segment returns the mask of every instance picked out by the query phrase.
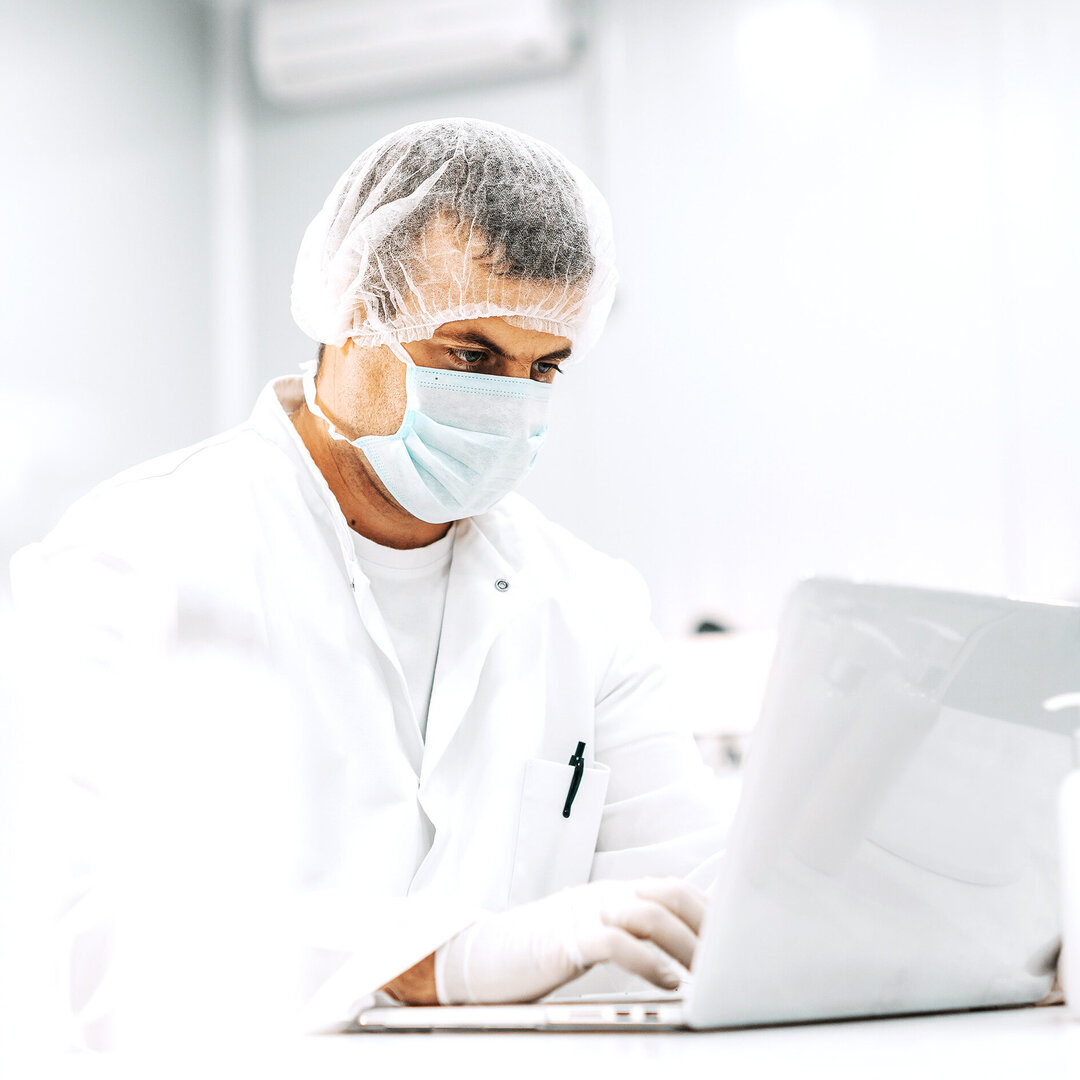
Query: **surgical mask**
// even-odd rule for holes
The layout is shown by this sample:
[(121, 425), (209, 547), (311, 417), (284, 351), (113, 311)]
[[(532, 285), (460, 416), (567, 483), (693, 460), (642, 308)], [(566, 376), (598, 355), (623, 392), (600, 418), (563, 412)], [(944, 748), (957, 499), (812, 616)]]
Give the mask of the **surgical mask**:
[(547, 430), (547, 414), (552, 385), (534, 380), (416, 366), (401, 346), (390, 346), (406, 363), (406, 410), (399, 430), (391, 435), (370, 435), (351, 440), (340, 434), (315, 401), (314, 364), (306, 365), (303, 382), (307, 408), (327, 423), (331, 437), (359, 448), (391, 495), (413, 516), (430, 523), (443, 523), (482, 513), (490, 509), (528, 474), (535, 462)]

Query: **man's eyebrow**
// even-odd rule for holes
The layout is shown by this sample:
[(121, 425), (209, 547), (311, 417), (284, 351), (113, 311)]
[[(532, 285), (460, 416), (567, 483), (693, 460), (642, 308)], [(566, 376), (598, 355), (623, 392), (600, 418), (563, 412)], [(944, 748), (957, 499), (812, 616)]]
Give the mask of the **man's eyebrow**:
[(538, 361), (543, 362), (560, 360), (568, 358), (571, 355), (572, 347), (564, 347), (564, 348), (545, 355), (539, 358)]
[[(444, 331), (445, 336), (455, 340), (485, 349), (501, 357), (507, 356), (499, 346), (479, 332), (471, 331)], [(536, 362), (544, 362), (564, 359), (570, 356), (572, 351), (572, 347), (565, 347), (539, 357)]]

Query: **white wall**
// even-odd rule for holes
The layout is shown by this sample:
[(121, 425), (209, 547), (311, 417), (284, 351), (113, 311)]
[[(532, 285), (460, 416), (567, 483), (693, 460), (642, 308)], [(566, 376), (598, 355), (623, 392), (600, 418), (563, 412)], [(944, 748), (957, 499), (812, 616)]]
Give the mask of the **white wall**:
[(4, 30), (0, 38), (0, 99), (3, 103), (4, 159), (0, 198), (4, 241), (0, 336), (4, 413), (0, 434), (0, 561), (5, 567), (0, 597), (7, 586), (6, 561), (14, 548), (44, 533), (67, 504), (94, 483), (131, 463), (209, 434), (208, 210), (206, 58), (206, 12), (188, 0), (1, 0)]
[(1078, 390), (1074, 296), (1080, 283), (1077, 130), (1080, 119), (1080, 11), (1066, 0), (939, 0), (836, 2), (601, 0), (584, 61), (566, 76), (486, 90), (395, 97), (373, 104), (289, 111), (262, 104), (254, 117), (261, 376), (292, 369), (310, 347), (287, 318), (288, 283), (298, 237), (341, 170), (373, 139), (400, 124), (435, 115), (475, 115), (521, 127), (557, 145), (591, 172), (609, 196), (617, 220), (623, 285), (605, 340), (591, 365), (568, 374), (560, 392), (561, 419), (526, 490), (548, 512), (600, 547), (629, 558), (647, 575), (661, 628), (674, 634), (710, 613), (746, 626), (770, 625), (792, 580), (811, 570), (988, 590), (1080, 596), (1080, 504), (1075, 496)]
[(26, 986), (9, 979), (12, 958), (22, 955), (27, 928), (7, 910), (12, 848), (11, 799), (21, 771), (8, 682), (13, 649), (9, 610), (7, 560), (17, 547), (46, 533), (67, 504), (98, 481), (127, 465), (209, 434), (208, 208), (206, 12), (184, 0), (0, 0), (0, 102), (4, 168), (0, 173), (0, 380), (0, 755), (0, 957), (0, 1052), (18, 1032)]
[(607, 334), (592, 363), (565, 375), (552, 439), (526, 490), (549, 513), (600, 547), (631, 559), (649, 579), (661, 628), (674, 634), (709, 613), (749, 627), (771, 624), (790, 581), (811, 570), (1054, 595), (1080, 594), (1080, 508), (1075, 491), (1078, 331), (1071, 314), (1080, 273), (1077, 213), (1080, 13), (1067, 0), (842, 0), (596, 1), (587, 52), (566, 75), (451, 93), (402, 95), (392, 84), (379, 102), (290, 111), (250, 98), (247, 117), (252, 244), (231, 265), (252, 267), (254, 356), (227, 373), (209, 361), (223, 323), (213, 321), (214, 198), (221, 209), (211, 145), (221, 105), (210, 98), (207, 11), (193, 0), (44, 0), (32, 6), (6, 3), (3, 78), (9, 161), (3, 203), (6, 254), (0, 339), (6, 404), (0, 472), (0, 555), (43, 531), (76, 493), (122, 466), (201, 437), (223, 420), (222, 400), (245, 401), (272, 375), (294, 369), (312, 347), (288, 318), (288, 287), (298, 238), (342, 168), (373, 139), (400, 124), (431, 115), (473, 114), (518, 126), (558, 145), (606, 189), (616, 215), (624, 283)]

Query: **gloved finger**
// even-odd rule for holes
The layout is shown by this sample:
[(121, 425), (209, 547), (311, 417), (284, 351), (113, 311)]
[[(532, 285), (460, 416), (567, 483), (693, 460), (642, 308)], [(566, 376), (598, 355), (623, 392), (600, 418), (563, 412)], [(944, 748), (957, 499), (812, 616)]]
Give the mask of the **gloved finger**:
[(678, 878), (647, 878), (635, 883), (635, 892), (642, 898), (659, 902), (679, 917), (696, 934), (700, 933), (708, 901), (706, 894)]
[(638, 938), (651, 941), (689, 970), (697, 941), (697, 936), (685, 922), (661, 903), (646, 899), (637, 899), (618, 911), (612, 921)]
[(625, 930), (613, 926), (606, 929), (599, 944), (604, 955), (600, 958), (610, 960), (625, 970), (637, 975), (662, 988), (672, 990), (678, 987), (681, 980), (681, 973), (671, 958), (650, 941), (640, 940)]

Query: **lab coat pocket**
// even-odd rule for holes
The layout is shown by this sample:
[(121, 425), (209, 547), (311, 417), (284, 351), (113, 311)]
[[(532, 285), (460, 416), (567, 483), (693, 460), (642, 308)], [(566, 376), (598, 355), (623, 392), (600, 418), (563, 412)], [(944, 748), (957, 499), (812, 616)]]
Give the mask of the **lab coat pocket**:
[(562, 814), (574, 771), (573, 767), (539, 759), (526, 762), (513, 867), (509, 892), (509, 905), (514, 906), (545, 896), (564, 887), (588, 881), (600, 826), (610, 771), (607, 766), (597, 764), (585, 769), (568, 818)]

